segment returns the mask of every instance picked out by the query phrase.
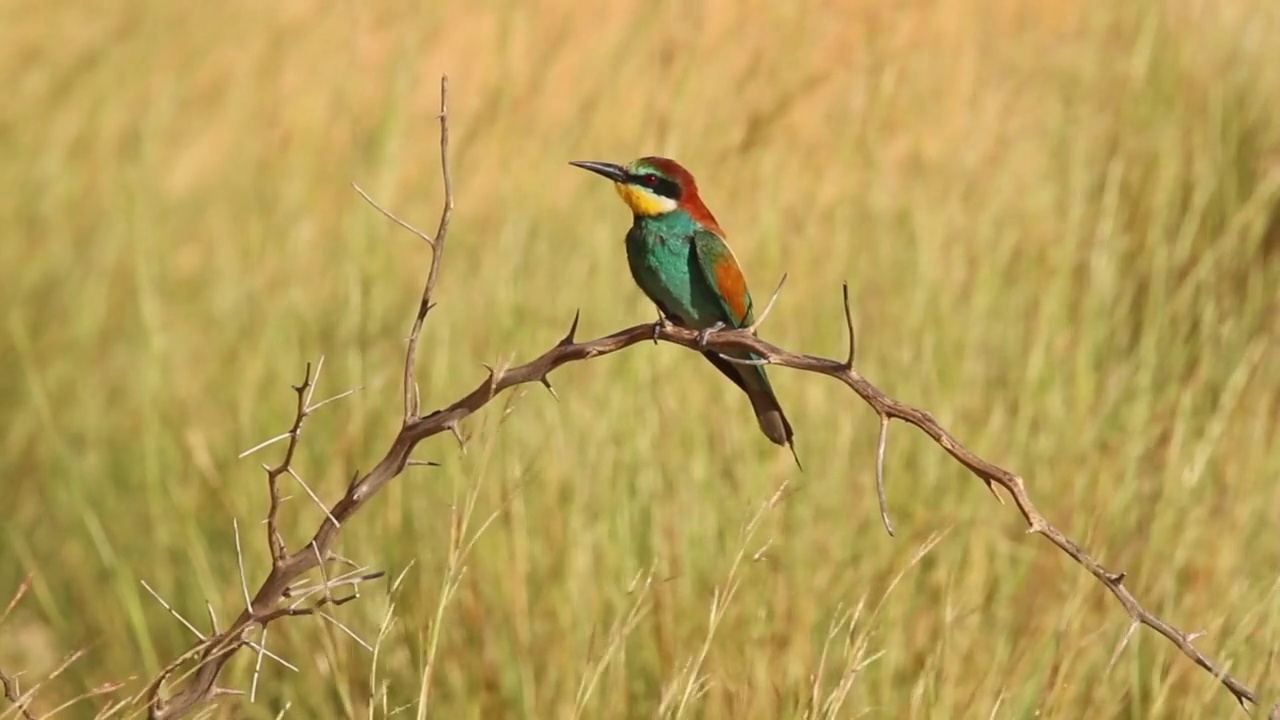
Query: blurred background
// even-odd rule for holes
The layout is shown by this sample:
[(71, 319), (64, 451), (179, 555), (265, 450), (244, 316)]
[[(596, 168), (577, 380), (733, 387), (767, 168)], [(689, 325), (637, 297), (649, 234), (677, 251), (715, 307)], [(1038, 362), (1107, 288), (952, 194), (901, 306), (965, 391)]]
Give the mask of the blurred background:
[[(125, 687), (60, 713), (83, 718), (141, 688), (194, 638), (144, 591), (143, 580), (204, 630), (209, 602), (224, 625), (243, 607), (232, 526), (238, 521), (251, 587), (270, 568), (260, 525), (268, 500), (259, 463), (279, 460), (280, 446), (240, 460), (239, 452), (287, 429), (304, 363), (326, 357), (317, 397), (364, 388), (311, 418), (296, 467), (326, 502), (382, 456), (399, 425), (399, 362), (430, 254), (357, 197), (353, 180), (398, 214), (432, 231), (439, 211), (438, 82), (449, 73), (457, 206), (442, 278), (420, 351), (423, 406), (446, 405), (485, 377), (481, 363), (523, 362), (556, 342), (580, 307), (583, 338), (653, 319), (652, 305), (630, 283), (621, 241), (631, 218), (607, 183), (565, 163), (666, 154), (691, 168), (760, 297), (786, 272), (790, 279), (761, 334), (787, 349), (843, 357), (840, 283), (850, 282), (862, 374), (895, 397), (927, 409), (976, 452), (1022, 475), (1046, 516), (1126, 581), (1147, 607), (1187, 631), (1208, 631), (1196, 644), (1274, 702), (1279, 671), (1280, 318), (1280, 5), (1262, 0), (1125, 3), (992, 0), (612, 2), (605, 9), (567, 0), (430, 3), (0, 2), (0, 228), (0, 476), (0, 604), (33, 572), (32, 589), (0, 626), (0, 668), (36, 683), (76, 649), (87, 652), (36, 696), (38, 712), (112, 680)], [(254, 698), (223, 701), (208, 717), (449, 717), (1028, 717), (1203, 718), (1239, 713), (1229, 693), (1163, 639), (1143, 629), (1113, 658), (1129, 620), (1113, 598), (916, 430), (891, 427), (886, 465), (895, 539), (881, 529), (873, 488), (877, 417), (828, 379), (773, 370), (806, 470), (760, 436), (744, 397), (692, 352), (648, 344), (555, 373), (559, 403), (538, 386), (506, 396), (466, 423), (467, 453), (443, 435), (417, 451), (443, 468), (411, 468), (343, 529), (339, 552), (390, 573), (332, 615), (379, 651), (375, 656), (326, 620), (298, 619), (272, 627), (268, 647), (300, 670), (265, 661)], [(323, 515), (296, 489), (281, 524), (294, 546), (308, 539)], [(230, 664), (222, 684), (248, 690), (254, 661), (247, 652)], [(793, 493), (743, 528), (784, 481)]]

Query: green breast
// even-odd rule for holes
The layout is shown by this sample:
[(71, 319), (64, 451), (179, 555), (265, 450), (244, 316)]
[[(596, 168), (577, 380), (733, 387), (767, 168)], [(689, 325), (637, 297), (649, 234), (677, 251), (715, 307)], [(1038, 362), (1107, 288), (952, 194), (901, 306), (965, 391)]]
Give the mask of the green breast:
[(647, 296), (675, 321), (684, 326), (699, 329), (710, 326), (722, 319), (723, 311), (700, 267), (694, 252), (692, 236), (697, 227), (684, 213), (671, 213), (657, 218), (637, 218), (626, 238), (626, 253), (633, 278)]

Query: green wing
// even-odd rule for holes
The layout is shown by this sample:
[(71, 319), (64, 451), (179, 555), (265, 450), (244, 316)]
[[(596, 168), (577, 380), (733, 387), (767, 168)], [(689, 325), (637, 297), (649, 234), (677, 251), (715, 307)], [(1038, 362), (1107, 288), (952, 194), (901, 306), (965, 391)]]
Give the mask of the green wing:
[(693, 246), (698, 265), (706, 282), (710, 286), (723, 314), (725, 323), (737, 328), (748, 326), (755, 322), (752, 300), (743, 274), (734, 254), (724, 239), (710, 230), (700, 229), (694, 233)]

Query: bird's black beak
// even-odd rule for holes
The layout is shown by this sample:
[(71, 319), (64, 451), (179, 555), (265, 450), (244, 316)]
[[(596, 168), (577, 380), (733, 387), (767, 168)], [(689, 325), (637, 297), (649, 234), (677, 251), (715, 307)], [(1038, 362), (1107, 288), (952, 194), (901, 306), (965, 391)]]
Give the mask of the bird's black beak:
[(629, 181), (629, 174), (625, 167), (613, 163), (592, 161), (571, 161), (569, 164), (592, 172), (617, 182), (624, 183)]

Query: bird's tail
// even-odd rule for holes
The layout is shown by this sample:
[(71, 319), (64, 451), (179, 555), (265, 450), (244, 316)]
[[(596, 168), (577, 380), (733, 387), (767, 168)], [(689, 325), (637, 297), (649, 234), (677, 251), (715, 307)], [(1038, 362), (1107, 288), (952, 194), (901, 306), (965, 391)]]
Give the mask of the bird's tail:
[(762, 366), (744, 366), (738, 366), (743, 370), (744, 387), (756, 416), (760, 429), (768, 439), (777, 444), (787, 446), (791, 451), (798, 467), (802, 467), (794, 446), (794, 435), (793, 430), (781, 406)]
[[(791, 451), (798, 467), (803, 468), (795, 449), (792, 428), (781, 407), (763, 366), (734, 363), (713, 352), (703, 352), (704, 356), (719, 370), (744, 391), (749, 398), (760, 428), (764, 435), (775, 444), (787, 446)], [(758, 356), (750, 355), (751, 360), (759, 360)]]

